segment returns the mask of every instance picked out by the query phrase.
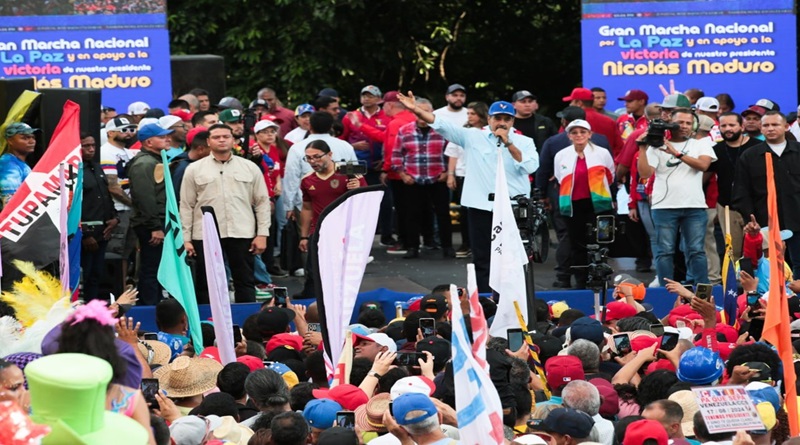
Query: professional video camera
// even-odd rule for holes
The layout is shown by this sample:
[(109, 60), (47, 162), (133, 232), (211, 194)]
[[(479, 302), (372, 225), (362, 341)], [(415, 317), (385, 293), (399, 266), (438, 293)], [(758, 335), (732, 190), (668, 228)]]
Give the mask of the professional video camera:
[(549, 229), (547, 225), (547, 218), (545, 206), (541, 200), (541, 191), (534, 188), (531, 199), (524, 195), (518, 195), (511, 198), (512, 209), (519, 232), (529, 258), (536, 263), (544, 263), (547, 259), (549, 248)]
[(587, 287), (591, 289), (602, 289), (614, 272), (610, 265), (607, 263), (609, 250), (608, 248), (602, 248), (597, 244), (587, 244), (588, 255), (587, 278)]
[(352, 179), (357, 175), (362, 175), (362, 176), (367, 174), (367, 165), (358, 161), (343, 161), (336, 163), (336, 172), (347, 176)]
[(644, 140), (649, 146), (656, 147), (661, 147), (665, 145), (665, 132), (668, 130), (673, 131), (677, 131), (679, 128), (678, 124), (673, 123), (669, 123), (661, 119), (654, 119), (648, 126), (646, 136)]

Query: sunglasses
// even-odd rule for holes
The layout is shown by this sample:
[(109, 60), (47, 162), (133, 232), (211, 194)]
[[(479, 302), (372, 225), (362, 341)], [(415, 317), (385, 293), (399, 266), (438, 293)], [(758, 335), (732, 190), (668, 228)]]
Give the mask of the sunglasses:
[(135, 127), (123, 127), (112, 131), (116, 131), (124, 133), (136, 133), (138, 129)]

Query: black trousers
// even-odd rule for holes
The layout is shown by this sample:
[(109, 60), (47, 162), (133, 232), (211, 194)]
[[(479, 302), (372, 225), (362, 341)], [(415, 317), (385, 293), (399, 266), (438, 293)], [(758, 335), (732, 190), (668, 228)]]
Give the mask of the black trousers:
[(489, 273), (491, 254), (491, 244), (492, 212), (473, 208), (468, 208), (468, 214), (470, 237), (473, 260), (475, 266), (477, 286), (479, 292), (484, 293), (492, 292), (489, 283)]
[(441, 244), (443, 248), (452, 248), (452, 227), (449, 212), (449, 190), (444, 182), (439, 182), (431, 184), (424, 184), (404, 185), (404, 192), (406, 196), (406, 206), (404, 210), (406, 221), (406, 248), (418, 248), (420, 235), (424, 233), (424, 225), (430, 220), (429, 216), (431, 207), (437, 219)]
[(571, 242), (568, 233), (566, 218), (560, 213), (559, 206), (559, 187), (557, 181), (550, 181), (548, 184), (548, 190), (547, 195), (550, 203), (553, 225), (557, 236), (558, 242), (556, 250), (556, 265), (554, 269), (556, 273), (556, 280), (569, 283), (573, 272), (571, 269)]
[(459, 215), (459, 222), (462, 239), (462, 246), (469, 249), (471, 245), (470, 241), (468, 220), (467, 215), (467, 207), (461, 205), (461, 198), (463, 193), (464, 177), (456, 176), (456, 182), (457, 184), (456, 189), (453, 193), (453, 201), (462, 206)]
[[(221, 247), (227, 258), (233, 280), (235, 293), (235, 301), (238, 303), (255, 302), (254, 255), (249, 251), (252, 239), (247, 238), (222, 238)], [(209, 304), (209, 298), (203, 248), (203, 241), (192, 240), (196, 252), (195, 281), (196, 296), (199, 304)]]
[(580, 199), (582, 200), (572, 201), (573, 213), (572, 217), (565, 217), (570, 243), (571, 262), (573, 267), (573, 273), (576, 278), (576, 284), (578, 288), (585, 288), (587, 279), (588, 271), (587, 267), (580, 267), (588, 265), (588, 255), (587, 244), (593, 243), (594, 236), (589, 234), (588, 229), (588, 225), (595, 225), (597, 215), (604, 214), (609, 214), (612, 212), (606, 212), (596, 213), (593, 206), (591, 199)]
[(162, 298), (162, 288), (158, 281), (157, 275), (162, 255), (163, 244), (151, 245), (149, 242), (153, 233), (145, 227), (139, 226), (133, 228), (138, 239), (140, 248), (139, 271), (139, 276), (137, 285), (139, 293), (138, 298), (139, 300), (138, 305), (147, 305), (152, 306), (157, 304)]

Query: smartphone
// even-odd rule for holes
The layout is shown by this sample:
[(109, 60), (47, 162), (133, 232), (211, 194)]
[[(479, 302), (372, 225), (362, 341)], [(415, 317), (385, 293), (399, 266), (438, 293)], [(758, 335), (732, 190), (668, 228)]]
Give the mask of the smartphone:
[(748, 293), (746, 297), (747, 299), (747, 303), (750, 308), (749, 313), (752, 318), (754, 311), (762, 309), (760, 302), (760, 295), (757, 293)]
[(397, 365), (402, 366), (419, 366), (418, 359), (425, 359), (425, 354), (418, 352), (398, 352), (396, 357), (396, 361)]
[(507, 330), (507, 337), (509, 346), (509, 350), (513, 351), (517, 351), (521, 348), (524, 343), (524, 336), (523, 332), (521, 328), (512, 328)]
[(311, 332), (321, 332), (321, 330), (320, 323), (308, 323), (308, 331)]
[(263, 364), (265, 368), (267, 368), (273, 365), (275, 361), (263, 360)]
[(662, 336), (660, 344), (659, 349), (666, 351), (671, 351), (677, 346), (679, 338), (679, 334), (672, 332), (664, 332)]
[(632, 351), (630, 339), (628, 333), (622, 333), (618, 334), (614, 334), (613, 336), (615, 347), (619, 356), (624, 356), (628, 354)]
[(596, 217), (597, 227), (596, 239), (597, 243), (609, 244), (615, 242), (615, 217), (612, 215), (602, 215)]
[(751, 276), (751, 277), (755, 277), (755, 274), (752, 262), (748, 259), (744, 258), (739, 261), (740, 272), (745, 272)]
[[(683, 285), (687, 290), (693, 294), (695, 293), (694, 285), (690, 284)], [(690, 299), (682, 296), (680, 297), (681, 301), (681, 304), (690, 304)]]
[(650, 331), (657, 336), (660, 336), (664, 335), (664, 326), (660, 323), (655, 323), (650, 325)]
[(353, 430), (355, 429), (355, 413), (351, 411), (340, 411), (336, 413), (336, 420), (337, 426)]
[(394, 417), (393, 410), (393, 402), (389, 402), (388, 409), (391, 416)]
[(288, 294), (288, 289), (285, 287), (273, 287), (273, 293), (275, 300), (275, 306), (282, 307), (286, 307), (286, 301)]
[(156, 397), (159, 390), (159, 379), (144, 378), (141, 382), (141, 389), (145, 400), (149, 407), (158, 407), (158, 403)]
[(242, 341), (242, 335), (241, 330), (239, 325), (234, 324), (232, 327), (233, 332), (234, 346)]
[(750, 369), (748, 370), (754, 371), (754, 374), (749, 378), (748, 382), (765, 381), (771, 380), (771, 370), (770, 366), (763, 362), (746, 362), (741, 365)]
[(419, 321), (419, 327), (422, 333), (423, 337), (428, 337), (437, 335), (436, 334), (435, 319), (431, 318), (421, 318)]
[(711, 299), (712, 293), (713, 288), (711, 284), (697, 283), (697, 290), (694, 296), (707, 301)]
[(158, 340), (158, 336), (157, 333), (149, 332), (151, 333), (145, 333), (144, 336), (144, 340), (151, 340), (156, 341)]

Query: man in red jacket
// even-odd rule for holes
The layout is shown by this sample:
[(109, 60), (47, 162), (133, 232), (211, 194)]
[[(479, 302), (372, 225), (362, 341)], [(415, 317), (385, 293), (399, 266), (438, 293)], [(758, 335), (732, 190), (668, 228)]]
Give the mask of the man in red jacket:
[(584, 109), (586, 114), (586, 119), (589, 123), (593, 132), (604, 135), (608, 140), (615, 158), (620, 151), (621, 151), (623, 144), (615, 122), (610, 118), (597, 112), (593, 107), (594, 97), (592, 91), (586, 88), (574, 88), (570, 95), (563, 98), (563, 101), (568, 102), (572, 106), (578, 106)]

